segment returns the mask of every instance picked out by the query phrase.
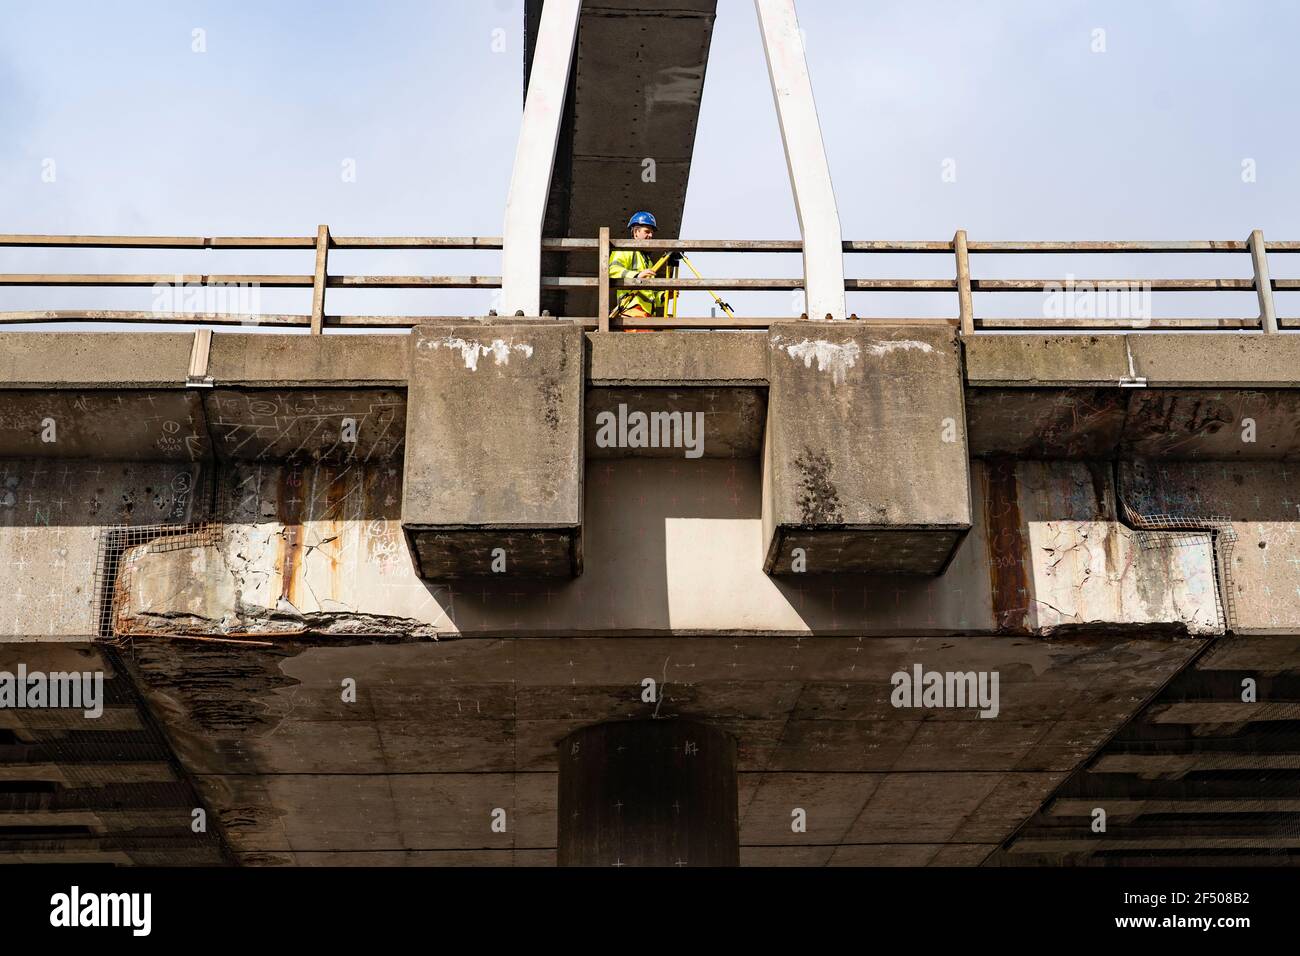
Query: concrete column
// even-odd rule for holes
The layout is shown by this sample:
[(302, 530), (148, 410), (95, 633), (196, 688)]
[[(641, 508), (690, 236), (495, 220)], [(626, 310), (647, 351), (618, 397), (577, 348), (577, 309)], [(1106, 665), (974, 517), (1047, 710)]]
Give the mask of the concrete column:
[(559, 743), (558, 860), (559, 866), (738, 866), (739, 860), (736, 758), (735, 739), (715, 726), (679, 719), (608, 722), (575, 731)]

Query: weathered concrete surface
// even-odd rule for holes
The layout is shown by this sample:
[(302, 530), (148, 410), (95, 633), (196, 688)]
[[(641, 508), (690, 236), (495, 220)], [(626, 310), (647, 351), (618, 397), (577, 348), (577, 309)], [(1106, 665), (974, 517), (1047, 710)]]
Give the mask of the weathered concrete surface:
[(796, 548), (805, 549), (808, 573), (859, 571), (940, 573), (971, 523), (968, 464), (960, 366), (954, 330), (923, 325), (865, 327), (853, 324), (791, 322), (773, 324), (769, 336), (769, 412), (764, 459), (764, 511), (765, 569), (772, 574), (792, 573)]
[[(215, 865), (231, 862), (223, 850), (219, 825), (176, 765), (168, 742), (148, 715), (114, 651), (97, 645), (49, 644), (0, 645), (0, 671), (12, 676), (25, 666), (27, 673), (89, 675), (100, 691), (98, 717), (82, 708), (0, 707), (0, 763), (0, 864)], [(194, 810), (202, 808), (211, 819), (205, 832), (193, 832)]]
[[(1293, 823), (1298, 809), (1295, 769), (1297, 696), (1300, 689), (1300, 638), (1290, 636), (1221, 639), (1181, 672), (1095, 755), (1065, 781), (1004, 847), (988, 858), (989, 865), (1127, 865), (1294, 866), (1300, 859), (1300, 834)], [(1098, 807), (1106, 812), (1106, 832), (1096, 834), (1091, 825)], [(1248, 681), (1258, 694), (1253, 703), (1242, 698)]]
[[(1064, 462), (974, 463), (974, 524), (943, 576), (903, 578), (859, 574), (774, 578), (763, 573), (759, 463), (752, 460), (595, 460), (588, 465), (585, 537), (588, 570), (577, 580), (550, 583), (486, 579), (465, 585), (424, 583), (419, 579), (396, 513), (401, 472), (389, 465), (289, 466), (243, 464), (216, 479), (230, 505), (220, 514), (225, 530), (215, 555), (142, 552), (130, 563), (133, 586), (124, 589), (118, 624), (126, 631), (199, 634), (363, 633), (397, 635), (512, 634), (523, 628), (537, 634), (736, 633), (798, 634), (962, 633), (999, 630), (1030, 634), (1062, 626), (1118, 626), (1200, 631), (1217, 621), (1210, 541), (1192, 547), (1148, 548), (1117, 520), (1109, 465)], [(185, 578), (203, 572), (220, 582), (196, 609), (200, 585)]]
[[(585, 404), (585, 448), (588, 459), (636, 457), (675, 458), (756, 458), (760, 455), (767, 407), (766, 390), (752, 387), (738, 388), (609, 387), (588, 389)], [(632, 416), (638, 412), (647, 416), (646, 436), (634, 434), (631, 427), (623, 429), (628, 435), (619, 436), (616, 425), (621, 420), (633, 424)], [(644, 447), (640, 442), (650, 442), (654, 447)], [(621, 436), (628, 439), (627, 444), (620, 444)]]
[(1147, 379), (1151, 386), (1178, 387), (1267, 388), (1273, 386), (1300, 387), (1300, 335), (1204, 335), (1171, 333), (1167, 334), (1131, 334), (1126, 336), (1136, 374)]
[(1102, 624), (1162, 628), (1197, 634), (1222, 633), (1222, 610), (1216, 588), (1214, 547), (1209, 539), (1179, 542), (1182, 546), (1161, 547), (1151, 536), (1140, 537), (1118, 522), (1110, 466), (1099, 463), (996, 461), (977, 471), (985, 487), (982, 497), (991, 552), (990, 562), (994, 609), (999, 629), (1014, 633), (1050, 633), (1056, 629)]
[(400, 454), (405, 439), (405, 390), (328, 388), (269, 390), (207, 388), (180, 390), (0, 390), (0, 458), (43, 458), (122, 461), (283, 460), (369, 461), (390, 459)]
[[(942, 578), (904, 579), (850, 574), (779, 581), (762, 573), (760, 470), (757, 460), (680, 459), (593, 460), (587, 465), (584, 541), (588, 568), (577, 580), (544, 582), (486, 579), (463, 584), (421, 582), (396, 511), (402, 473), (395, 466), (242, 464), (221, 470), (216, 479), (224, 505), (217, 518), (225, 528), (218, 555), (142, 552), (131, 566), (136, 586), (124, 589), (118, 624), (133, 631), (228, 635), (246, 631), (453, 635), (531, 633), (811, 633), (953, 632), (992, 629), (987, 547), (977, 525)], [(241, 602), (226, 588), (195, 608), (197, 584), (184, 576), (206, 569), (240, 588)]]
[(1116, 386), (1135, 377), (1146, 379), (1148, 387), (1196, 387), (1245, 388), (1296, 387), (1300, 356), (1300, 337), (1287, 335), (1208, 334), (1135, 332), (1126, 334), (980, 334), (964, 340), (967, 383), (977, 386)]
[[(1213, 527), (1223, 586), (1229, 591), (1231, 627), (1239, 634), (1290, 634), (1300, 630), (1300, 498), (1295, 487), (1300, 468), (1292, 462), (1222, 461), (1214, 462), (1145, 462), (1121, 463), (1120, 476), (1125, 501), (1141, 515), (1167, 515), (1188, 527)], [(1211, 535), (1184, 534), (1170, 537), (1184, 545)]]
[(1300, 388), (1241, 389), (1197, 388), (970, 387), (965, 394), (971, 454), (978, 457), (1002, 457), (1099, 459), (1113, 457), (1167, 459), (1290, 459), (1300, 456)]
[(201, 467), (188, 463), (22, 460), (0, 460), (0, 583), (6, 596), (0, 603), (0, 641), (86, 641), (99, 635), (99, 623), (95, 618), (95, 574), (103, 542), (113, 526), (142, 527), (190, 522), (196, 516), (196, 489), (201, 489)]
[(0, 388), (78, 389), (87, 388), (183, 388), (186, 383), (193, 333), (127, 332), (0, 332)]
[(238, 334), (217, 332), (213, 334), (207, 372), (217, 386), (247, 386), (267, 388), (374, 387), (404, 387), (407, 380), (410, 347), (408, 335), (377, 335), (331, 334), (324, 335)]
[[(1260, 390), (1248, 389), (1133, 389), (1128, 397), (1128, 409), (1119, 454), (1124, 457), (1171, 459), (1279, 459), (1300, 457), (1300, 387)], [(1300, 386), (1300, 366), (1293, 373)]]
[(1104, 459), (1114, 454), (1122, 437), (1128, 405), (1128, 391), (1114, 388), (1030, 388), (971, 387), (966, 390), (965, 402), (970, 452), (975, 457), (998, 457)]
[(700, 331), (687, 334), (628, 334), (623, 332), (587, 333), (589, 348), (588, 382), (593, 386), (677, 386), (686, 385), (739, 387), (766, 385), (768, 380), (768, 357), (767, 336), (760, 332)]
[(94, 459), (99, 461), (144, 460), (191, 462), (211, 457), (211, 446), (198, 390), (100, 390), (96, 391), (0, 389), (0, 458)]
[(1179, 459), (1218, 458), (1275, 459), (1297, 457), (1300, 449), (1300, 340), (1293, 336), (1210, 335), (1135, 333), (1099, 335), (978, 335), (964, 341), (971, 454), (978, 456), (1101, 458), (1115, 456)]
[[(471, 640), (431, 643), (247, 647), (138, 638), (132, 666), (182, 762), (196, 776), (241, 862), (265, 864), (438, 862), (454, 850), (484, 864), (552, 863), (556, 834), (556, 743), (577, 728), (616, 718), (703, 719), (737, 737), (742, 864), (901, 863), (975, 865), (1203, 645), (1201, 641), (1099, 635), (1025, 642), (1008, 638), (740, 639), (730, 637)], [(920, 664), (927, 670), (999, 672), (999, 716), (983, 720), (974, 709), (900, 709), (891, 704), (894, 675)], [(791, 809), (807, 811), (807, 832), (791, 831)], [(356, 703), (341, 701), (340, 681), (356, 680)], [(644, 678), (656, 680), (660, 701), (642, 701)], [(497, 807), (506, 811), (506, 833), (490, 827)], [(943, 846), (949, 842), (971, 844), (959, 854)]]
[(407, 400), (404, 388), (365, 388), (241, 389), (219, 387), (203, 391), (203, 407), (215, 456), (222, 461), (324, 462), (332, 464), (393, 462), (400, 468), (405, 441)]
[(116, 585), (115, 625), (120, 635), (157, 634), (281, 637), (305, 633), (433, 636), (449, 627), (448, 618), (425, 584), (418, 579), (399, 522), (400, 471), (385, 464), (298, 467), (242, 464), (221, 473), (220, 484), (229, 491), (229, 507), (221, 516), (221, 533), (205, 546), (163, 550), (144, 543), (124, 553)]
[(422, 576), (434, 580), (493, 574), (493, 551), (504, 550), (506, 577), (570, 576), (581, 572), (583, 379), (584, 339), (579, 325), (555, 322), (520, 325), (421, 326), (413, 330), (402, 521)]
[(1029, 387), (1036, 386), (1116, 386), (1120, 380), (1130, 375), (1126, 336), (1117, 334), (1098, 335), (1046, 334), (1008, 334), (982, 333), (962, 340), (966, 380), (972, 386), (990, 387), (1001, 386)]

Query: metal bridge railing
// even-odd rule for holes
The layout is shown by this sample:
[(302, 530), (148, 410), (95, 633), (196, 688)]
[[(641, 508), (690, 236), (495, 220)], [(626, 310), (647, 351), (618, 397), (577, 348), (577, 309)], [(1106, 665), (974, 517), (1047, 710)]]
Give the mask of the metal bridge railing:
[[(1104, 329), (1207, 329), (1273, 332), (1300, 327), (1300, 319), (1279, 319), (1274, 304), (1274, 291), (1300, 291), (1300, 279), (1270, 279), (1267, 253), (1300, 253), (1300, 242), (1265, 242), (1259, 229), (1241, 241), (991, 242), (970, 241), (962, 229), (949, 241), (845, 241), (844, 254), (930, 254), (953, 256), (954, 278), (847, 278), (845, 292), (954, 292), (957, 299), (957, 322), (963, 335), (1001, 328), (1065, 331)], [(316, 254), (313, 272), (297, 274), (80, 274), (76, 273), (0, 274), (0, 288), (234, 286), (313, 290), (310, 314), (199, 312), (180, 310), (46, 310), (0, 311), (0, 324), (86, 322), (305, 327), (318, 334), (326, 328), (404, 327), (449, 316), (417, 315), (327, 315), (324, 307), (328, 289), (500, 289), (500, 275), (345, 275), (329, 273), (329, 253), (334, 250), (501, 250), (501, 237), (341, 237), (322, 225), (314, 237), (220, 237), (0, 235), (0, 249), (311, 250)], [(800, 240), (612, 240), (606, 228), (596, 238), (543, 239), (543, 252), (593, 255), (587, 275), (542, 276), (543, 290), (594, 289), (597, 315), (571, 317), (594, 329), (622, 327), (620, 318), (609, 319), (612, 303), (620, 290), (792, 291), (804, 288), (803, 278), (610, 279), (605, 268), (610, 249), (638, 249), (646, 251), (802, 253)], [(1254, 291), (1259, 305), (1258, 318), (1131, 318), (1099, 317), (977, 318), (974, 309), (974, 293), (1011, 292), (1069, 293), (1083, 288), (1100, 295), (1131, 292), (1137, 287), (1147, 292)], [(1251, 256), (1252, 278), (1081, 279), (973, 278), (970, 257), (982, 254), (1130, 254), (1238, 254)], [(777, 319), (768, 317), (676, 316), (636, 318), (638, 328), (764, 328)]]

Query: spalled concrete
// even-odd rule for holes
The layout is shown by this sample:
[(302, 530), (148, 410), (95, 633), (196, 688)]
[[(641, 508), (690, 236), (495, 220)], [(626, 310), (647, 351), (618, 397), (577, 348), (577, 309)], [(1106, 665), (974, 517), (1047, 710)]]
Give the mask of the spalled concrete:
[(1220, 562), (1219, 571), (1232, 629), (1238, 634), (1292, 634), (1300, 629), (1300, 566), (1295, 559), (1300, 553), (1300, 508), (1295, 488), (1300, 466), (1285, 462), (1206, 461), (1202, 462), (1135, 462), (1120, 465), (1121, 490), (1129, 506), (1138, 514), (1162, 516), (1168, 523), (1176, 523), (1186, 530), (1165, 535), (1171, 548), (1182, 550), (1199, 542), (1213, 540)]
[(980, 469), (987, 531), (993, 549), (990, 561), (995, 610), (1001, 630), (1049, 634), (1058, 629), (1101, 625), (1164, 628), (1176, 633), (1211, 634), (1224, 632), (1224, 612), (1217, 585), (1215, 544), (1207, 534), (1188, 541), (1160, 533), (1140, 534), (1118, 522), (1115, 489), (1110, 469), (1098, 463), (999, 461)]
[(582, 474), (583, 336), (579, 325), (556, 323), (422, 326), (414, 330), (411, 342), (411, 383), (408, 389), (407, 452), (402, 513), (403, 525), (422, 576), (434, 580), (501, 574), (513, 577), (576, 575), (582, 570)]
[(151, 540), (150, 526), (177, 526), (192, 521), (203, 505), (195, 500), (203, 494), (200, 466), (184, 462), (8, 460), (0, 460), (0, 566), (6, 599), (0, 603), (0, 641), (87, 641), (101, 635), (97, 615), (96, 572), (114, 528), (136, 528), (142, 540)]
[(971, 524), (965, 427), (959, 359), (954, 331), (929, 325), (871, 326), (825, 323), (774, 323), (769, 334), (769, 416), (764, 455), (764, 512), (765, 568), (769, 573), (898, 572), (938, 574)]

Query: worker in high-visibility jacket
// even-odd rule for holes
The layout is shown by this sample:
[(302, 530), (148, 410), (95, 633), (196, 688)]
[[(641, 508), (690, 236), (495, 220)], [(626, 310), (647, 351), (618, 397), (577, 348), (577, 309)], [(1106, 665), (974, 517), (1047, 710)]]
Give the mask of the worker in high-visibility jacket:
[[(635, 318), (663, 314), (667, 290), (628, 289), (618, 291), (618, 315)], [(610, 279), (629, 278), (664, 278), (651, 270), (655, 262), (640, 250), (613, 250), (609, 257), (608, 272)], [(655, 217), (649, 211), (638, 211), (629, 219), (628, 228), (632, 239), (653, 239), (657, 228)]]

